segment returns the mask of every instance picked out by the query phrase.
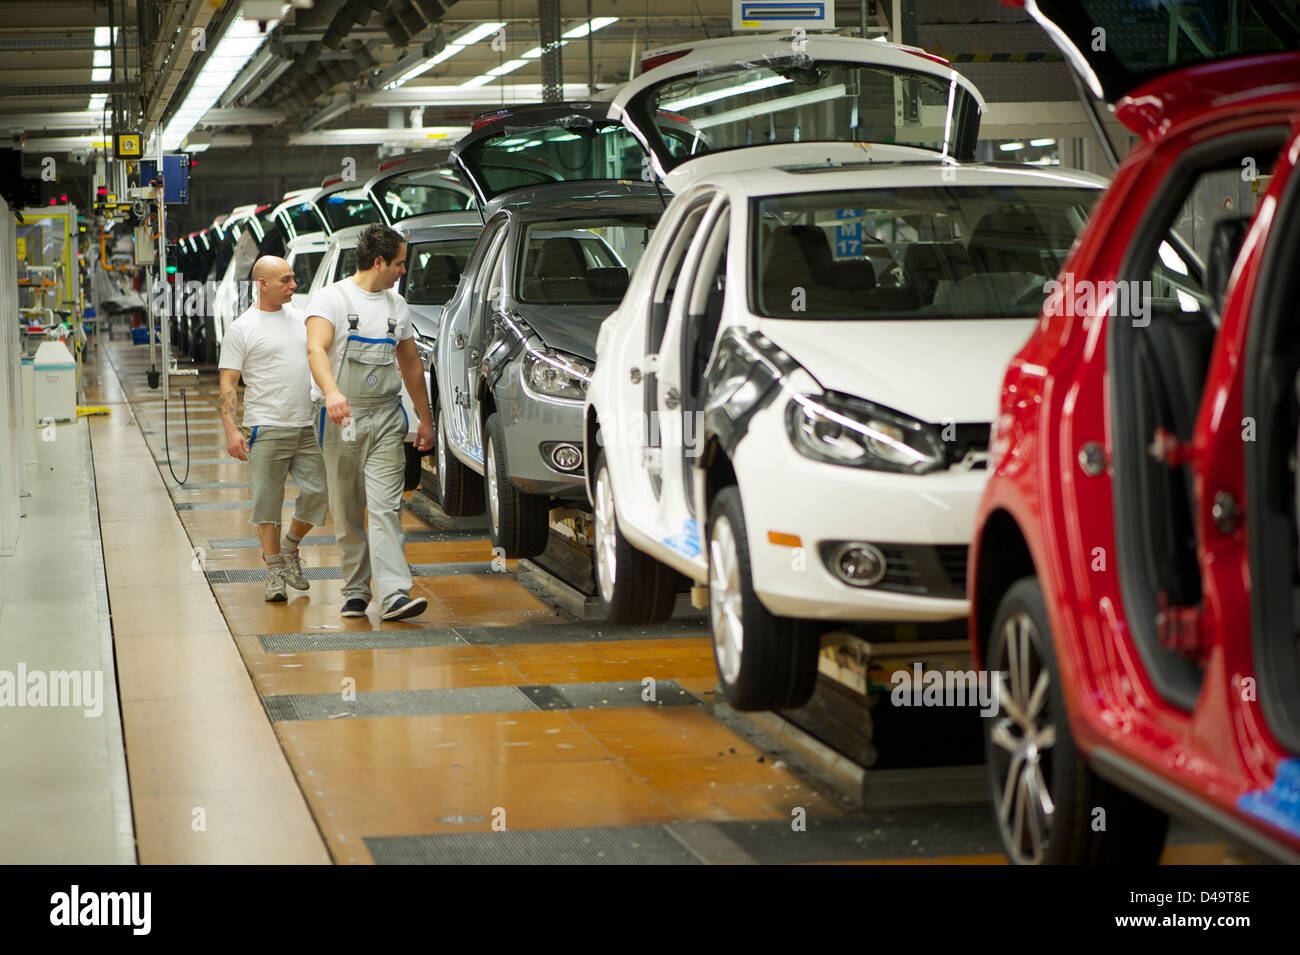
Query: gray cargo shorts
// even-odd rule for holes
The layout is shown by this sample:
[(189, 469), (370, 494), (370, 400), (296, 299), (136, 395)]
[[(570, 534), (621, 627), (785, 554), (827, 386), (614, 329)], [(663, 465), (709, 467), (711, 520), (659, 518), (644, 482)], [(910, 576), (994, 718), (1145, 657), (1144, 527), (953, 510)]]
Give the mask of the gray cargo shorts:
[(257, 426), (250, 432), (248, 453), (252, 510), (250, 523), (280, 525), (284, 501), (285, 479), (290, 473), (299, 486), (294, 515), (298, 521), (316, 526), (323, 524), (327, 514), (328, 500), (324, 460), (312, 426), (297, 428), (269, 426)]

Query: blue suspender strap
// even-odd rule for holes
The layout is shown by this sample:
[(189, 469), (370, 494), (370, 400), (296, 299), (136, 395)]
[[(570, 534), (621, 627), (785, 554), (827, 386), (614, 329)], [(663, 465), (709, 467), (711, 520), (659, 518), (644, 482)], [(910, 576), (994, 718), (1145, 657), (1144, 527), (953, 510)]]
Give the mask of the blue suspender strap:
[(257, 436), (258, 432), (260, 426), (254, 426), (252, 430), (248, 444), (250, 450), (253, 445)]
[(319, 423), (317, 431), (318, 435), (318, 448), (323, 449), (323, 436), (326, 410), (323, 406), (320, 410)]

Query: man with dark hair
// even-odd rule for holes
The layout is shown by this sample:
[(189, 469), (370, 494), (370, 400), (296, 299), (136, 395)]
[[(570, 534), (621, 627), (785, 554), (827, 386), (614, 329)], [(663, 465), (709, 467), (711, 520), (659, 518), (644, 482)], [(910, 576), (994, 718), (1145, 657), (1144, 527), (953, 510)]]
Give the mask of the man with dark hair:
[(376, 223), (363, 230), (357, 244), (357, 273), (319, 290), (307, 304), (307, 354), (314, 382), (317, 438), (325, 458), (330, 500), (344, 581), (342, 617), (364, 617), (372, 594), (370, 585), (372, 574), (384, 621), (417, 617), (427, 606), (426, 598), (409, 596), (413, 583), (405, 556), (401, 514), (405, 459), (403, 443), (409, 427), (399, 394), (404, 381), (419, 415), (416, 448), (424, 451), (433, 445), (433, 429), (423, 367), (413, 340), (414, 333), (405, 300), (390, 290), (405, 270), (406, 244), (398, 232)]

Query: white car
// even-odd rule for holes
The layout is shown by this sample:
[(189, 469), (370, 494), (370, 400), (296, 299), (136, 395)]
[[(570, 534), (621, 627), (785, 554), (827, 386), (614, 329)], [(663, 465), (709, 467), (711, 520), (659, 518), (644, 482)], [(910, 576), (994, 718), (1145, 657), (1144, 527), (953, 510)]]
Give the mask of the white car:
[[(977, 115), (978, 92), (941, 63), (873, 42), (828, 38), (838, 65), (821, 57), (828, 43), (809, 37), (803, 61), (750, 60), (719, 86), (701, 48), (653, 69), (615, 98), (642, 130), (665, 108), (709, 132), (712, 152), (684, 158), (655, 153), (675, 194), (619, 308), (603, 323), (586, 403), (587, 488), (595, 513), (595, 572), (611, 620), (650, 623), (670, 615), (680, 574), (707, 590), (715, 657), (723, 692), (737, 709), (784, 709), (804, 704), (814, 688), (820, 634), (828, 621), (943, 621), (966, 615), (965, 554), (983, 485), (989, 428), (1005, 363), (1028, 336), (1052, 279), (1104, 183), (1096, 177), (954, 162), (968, 156), (977, 130), (960, 117)], [(935, 149), (897, 144), (915, 138), (910, 130), (879, 131), (891, 144), (809, 142), (836, 129), (842, 83), (876, 105), (875, 123), (908, 112), (894, 97), (931, 82), (954, 92)], [(754, 146), (739, 125), (805, 131), (802, 142)], [(785, 86), (787, 74), (805, 81), (793, 105), (752, 93)], [(895, 86), (890, 71), (913, 73)]]
[(328, 248), (328, 240), (323, 232), (310, 232), (295, 237), (288, 242), (285, 258), (294, 272), (296, 289), (292, 297), (292, 305), (301, 311), (306, 306), (315, 275), (324, 258)]

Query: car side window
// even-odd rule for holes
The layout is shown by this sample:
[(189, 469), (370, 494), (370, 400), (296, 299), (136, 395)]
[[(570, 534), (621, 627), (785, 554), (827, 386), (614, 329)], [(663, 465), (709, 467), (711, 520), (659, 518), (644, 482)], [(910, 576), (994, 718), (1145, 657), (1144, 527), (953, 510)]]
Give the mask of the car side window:
[(711, 202), (712, 196), (706, 196), (685, 212), (675, 233), (654, 284), (651, 303), (651, 315), (647, 330), (647, 353), (653, 354), (658, 352), (666, 329), (669, 310), (678, 285), (690, 245)]

